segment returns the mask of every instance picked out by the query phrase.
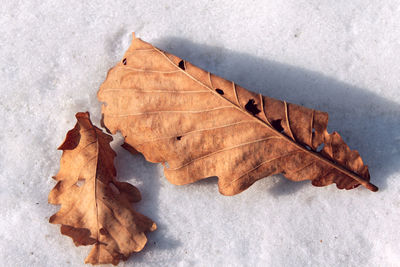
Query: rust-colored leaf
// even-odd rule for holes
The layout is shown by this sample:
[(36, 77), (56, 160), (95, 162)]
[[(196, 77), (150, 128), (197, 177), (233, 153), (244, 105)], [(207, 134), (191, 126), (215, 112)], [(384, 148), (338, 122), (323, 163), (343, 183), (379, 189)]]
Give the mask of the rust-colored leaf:
[[(251, 92), (231, 82), (203, 70), (180, 58), (160, 50), (148, 43), (134, 37), (133, 42), (121, 61), (110, 70), (98, 93), (98, 99), (104, 103), (102, 109), (105, 125), (113, 133), (119, 130), (125, 137), (125, 142), (144, 155), (148, 161), (165, 163), (165, 175), (170, 182), (180, 185), (190, 183), (211, 176), (219, 176), (219, 189), (222, 194), (233, 195), (245, 190), (257, 180), (272, 174), (283, 173), (286, 178), (296, 181), (310, 179), (315, 186), (325, 186), (335, 182), (340, 189), (352, 189), (361, 184), (374, 192), (378, 188), (369, 182), (369, 173), (357, 151), (350, 150), (338, 133), (328, 134), (327, 129), (328, 117), (327, 113), (292, 104)], [(322, 151), (317, 151), (320, 144), (324, 144)]]
[(144, 231), (152, 231), (156, 229), (155, 223), (145, 216), (132, 210), (131, 203), (140, 201), (141, 197), (139, 190), (128, 183), (116, 181), (116, 172), (114, 166), (115, 153), (108, 144), (112, 141), (112, 137), (104, 133), (98, 128), (92, 125), (88, 113), (76, 113), (77, 122), (74, 128), (68, 132), (65, 140), (59, 149), (63, 150), (60, 170), (54, 178), (58, 182), (49, 195), (49, 204), (61, 204), (61, 209), (50, 218), (50, 223), (61, 224), (61, 233), (72, 238), (76, 246), (85, 245), (95, 245), (84, 262), (94, 264), (111, 263), (115, 265), (122, 259), (126, 260), (132, 252), (138, 252), (143, 248), (147, 241)]

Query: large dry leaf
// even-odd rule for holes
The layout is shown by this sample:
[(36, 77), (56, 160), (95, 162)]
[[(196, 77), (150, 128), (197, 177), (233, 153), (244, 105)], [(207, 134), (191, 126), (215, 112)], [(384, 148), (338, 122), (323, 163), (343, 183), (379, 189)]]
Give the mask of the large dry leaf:
[(120, 259), (126, 260), (132, 252), (138, 252), (143, 248), (147, 241), (144, 231), (154, 231), (157, 227), (153, 221), (141, 214), (134, 211), (130, 203), (140, 201), (141, 197), (138, 189), (128, 183), (116, 181), (116, 173), (113, 162), (115, 155), (109, 144), (112, 140), (111, 136), (105, 134), (98, 128), (92, 125), (88, 113), (77, 113), (76, 117), (78, 121), (74, 128), (68, 132), (65, 140), (59, 149), (63, 151), (60, 170), (54, 178), (58, 182), (49, 195), (49, 204), (61, 204), (61, 209), (50, 218), (50, 223), (61, 224), (61, 233), (70, 236), (76, 245), (95, 245), (84, 263), (98, 264), (107, 263), (118, 264)]
[[(328, 114), (323, 112), (288, 103), (248, 91), (232, 82), (219, 77), (201, 69), (173, 55), (160, 50), (148, 43), (134, 37), (133, 42), (121, 61), (110, 70), (98, 93), (98, 99), (104, 103), (102, 109), (105, 126), (113, 133), (119, 130), (125, 137), (125, 142), (144, 155), (148, 161), (165, 163), (165, 175), (170, 182), (181, 185), (194, 182), (200, 179), (212, 176), (219, 176), (219, 189), (222, 194), (229, 195), (237, 194), (247, 188), (257, 180), (272, 174), (282, 173), (289, 179), (296, 181), (310, 179), (315, 186), (324, 186), (335, 182), (338, 188), (352, 189), (361, 184), (374, 192), (378, 188), (369, 182), (369, 173), (357, 151), (350, 150), (338, 133), (327, 133)], [(316, 149), (324, 143), (322, 151)]]

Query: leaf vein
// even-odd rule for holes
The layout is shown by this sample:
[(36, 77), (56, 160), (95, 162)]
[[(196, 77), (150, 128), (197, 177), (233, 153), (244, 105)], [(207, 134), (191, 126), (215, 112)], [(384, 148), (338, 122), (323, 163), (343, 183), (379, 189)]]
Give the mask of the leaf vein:
[(176, 73), (180, 72), (179, 70), (169, 71), (162, 71), (147, 69), (143, 69), (135, 68), (124, 66), (118, 66), (115, 68), (119, 69), (135, 71), (141, 72), (145, 72), (156, 73), (165, 74)]
[(266, 141), (272, 139), (279, 139), (282, 137), (276, 136), (270, 136), (270, 137), (259, 139), (244, 143), (230, 147), (218, 150), (208, 154), (192, 160), (180, 166), (173, 168), (169, 168), (168, 170), (174, 171), (182, 168), (193, 163), (193, 162), (209, 157), (219, 153), (227, 151), (240, 147), (245, 146), (259, 142)]
[(157, 138), (149, 140), (145, 140), (145, 141), (139, 144), (136, 145), (138, 146), (143, 145), (144, 143), (167, 139), (171, 138), (175, 138), (178, 135), (184, 136), (186, 135), (204, 131), (218, 129), (226, 127), (228, 127), (244, 123), (255, 123), (255, 121), (253, 120), (243, 120), (245, 121), (241, 121), (233, 123), (222, 125), (216, 127), (206, 128), (195, 130), (183, 133), (165, 137)]
[(288, 106), (285, 100), (284, 102), (285, 116), (288, 129), (290, 136), (293, 140), (294, 142), (295, 140), (295, 139), (292, 132), (290, 125), (288, 114)]
[(201, 110), (192, 110), (194, 111), (186, 110), (166, 110), (162, 111), (146, 112), (139, 113), (123, 114), (109, 114), (106, 116), (115, 117), (124, 117), (142, 115), (156, 114), (163, 113), (200, 113), (217, 110), (231, 108), (235, 108), (231, 106), (223, 106), (221, 107), (216, 108)]
[(180, 93), (185, 94), (185, 93), (189, 94), (194, 93), (210, 93), (210, 91), (206, 90), (187, 91), (173, 90), (143, 90), (135, 88), (108, 88), (110, 89), (105, 89), (101, 91), (104, 92), (123, 91), (135, 91), (147, 93)]
[(237, 181), (241, 179), (246, 175), (251, 172), (257, 169), (261, 166), (265, 164), (273, 161), (278, 160), (291, 155), (294, 153), (303, 152), (302, 150), (295, 150), (297, 151), (292, 151), (288, 153), (275, 158), (269, 159), (263, 162), (258, 165), (247, 171), (239, 177), (233, 180), (226, 185), (228, 186)]

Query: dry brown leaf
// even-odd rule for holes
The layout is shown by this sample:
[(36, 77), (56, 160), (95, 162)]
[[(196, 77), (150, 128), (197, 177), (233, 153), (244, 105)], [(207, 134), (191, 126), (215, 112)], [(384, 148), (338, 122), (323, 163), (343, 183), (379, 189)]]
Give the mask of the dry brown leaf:
[[(244, 190), (259, 179), (273, 174), (282, 173), (290, 180), (297, 181), (309, 179), (316, 186), (325, 186), (335, 182), (338, 188), (352, 189), (361, 184), (373, 191), (378, 191), (377, 187), (369, 183), (369, 173), (357, 151), (350, 150), (337, 132), (331, 134), (327, 133), (328, 114), (323, 112), (288, 103), (248, 91), (232, 82), (219, 77), (201, 69), (182, 59), (154, 47), (150, 44), (134, 37), (133, 42), (121, 61), (110, 70), (98, 93), (99, 101), (104, 102), (102, 110), (106, 127), (113, 133), (119, 130), (125, 137), (125, 142), (144, 155), (148, 161), (165, 163), (165, 175), (170, 182), (180, 185), (191, 183), (210, 176), (219, 176), (219, 191), (225, 195), (234, 195)], [(322, 151), (316, 149), (324, 143)]]
[(77, 123), (73, 129), (68, 132), (65, 140), (59, 149), (63, 151), (60, 170), (54, 178), (58, 182), (49, 195), (49, 204), (61, 204), (61, 209), (50, 218), (50, 223), (61, 224), (61, 233), (72, 238), (76, 246), (95, 244), (84, 263), (98, 264), (109, 263), (116, 265), (121, 259), (126, 260), (132, 252), (138, 252), (143, 248), (147, 241), (144, 231), (152, 231), (156, 229), (155, 223), (145, 216), (134, 211), (130, 203), (140, 201), (141, 197), (139, 190), (128, 183), (116, 181), (116, 172), (114, 166), (115, 153), (108, 144), (112, 141), (112, 137), (104, 133), (92, 124), (89, 117), (89, 113), (76, 113)]

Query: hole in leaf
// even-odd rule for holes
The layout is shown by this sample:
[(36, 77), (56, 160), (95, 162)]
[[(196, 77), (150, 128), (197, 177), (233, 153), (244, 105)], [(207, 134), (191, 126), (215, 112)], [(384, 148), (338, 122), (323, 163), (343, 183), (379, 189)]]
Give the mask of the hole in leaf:
[(99, 230), (99, 231), (101, 235), (107, 235), (108, 231), (106, 229), (102, 228)]
[(224, 91), (221, 89), (217, 88), (216, 91), (218, 94), (223, 95), (224, 95)]
[(127, 64), (127, 59), (125, 57), (122, 62), (124, 66), (125, 65)]
[(275, 120), (271, 121), (271, 125), (278, 131), (282, 133), (284, 129), (283, 128), (281, 125), (281, 121), (283, 120), (279, 119), (277, 120)]
[(311, 149), (312, 148), (307, 145), (305, 145), (305, 148), (310, 151)]
[(181, 68), (183, 70), (185, 70), (185, 65), (183, 60), (181, 60), (178, 65), (180, 69)]
[(312, 128), (312, 133), (315, 133), (315, 128)]
[(85, 182), (85, 180), (81, 179), (83, 180), (78, 180), (75, 185), (79, 187), (83, 186)]
[(319, 145), (316, 150), (318, 152), (322, 151), (322, 150), (324, 146), (323, 142), (322, 144)]
[(168, 169), (169, 167), (169, 163), (167, 162), (165, 162), (163, 163), (164, 167)]
[(113, 193), (117, 194), (121, 194), (120, 193), (119, 189), (114, 185), (116, 184), (110, 183), (109, 184), (110, 188), (112, 189)]
[(254, 99), (249, 99), (249, 100), (245, 106), (245, 109), (252, 114), (255, 115), (259, 113), (260, 113), (260, 111), (257, 107)]
[(181, 140), (182, 136), (177, 136), (176, 138), (177, 140)]

